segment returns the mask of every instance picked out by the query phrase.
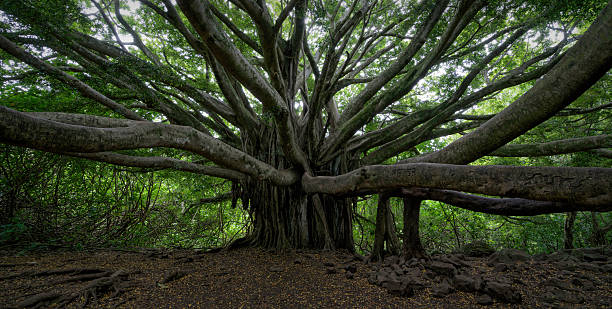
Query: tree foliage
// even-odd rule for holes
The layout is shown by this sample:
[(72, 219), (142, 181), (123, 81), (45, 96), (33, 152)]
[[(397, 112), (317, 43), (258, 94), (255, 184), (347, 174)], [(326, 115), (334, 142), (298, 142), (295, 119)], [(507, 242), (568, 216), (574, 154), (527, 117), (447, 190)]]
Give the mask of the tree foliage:
[[(0, 142), (130, 167), (179, 170), (230, 180), (232, 201), (239, 199), (253, 221), (252, 242), (272, 247), (353, 247), (353, 196), (376, 193), (413, 199), (417, 212), (420, 200), (441, 199), (441, 190), (456, 190), (444, 193), (445, 202), (481, 212), (516, 211), (532, 214), (584, 210), (607, 211), (612, 207), (608, 148), (612, 146), (610, 120), (610, 76), (612, 40), (612, 5), (603, 1), (388, 0), (332, 1), (304, 0), (279, 1), (111, 0), (11, 0), (0, 3), (0, 49), (1, 72)], [(486, 194), (488, 200), (468, 193)], [(523, 203), (520, 211), (511, 205)], [(460, 166), (474, 162), (480, 166)], [(506, 201), (505, 197), (523, 199)]]

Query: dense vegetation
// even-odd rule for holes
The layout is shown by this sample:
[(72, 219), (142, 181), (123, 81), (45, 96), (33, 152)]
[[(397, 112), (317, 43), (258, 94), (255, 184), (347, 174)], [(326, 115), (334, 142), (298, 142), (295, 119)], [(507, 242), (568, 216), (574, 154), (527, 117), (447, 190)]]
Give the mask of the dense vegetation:
[[(384, 250), (399, 252), (393, 239), (404, 234), (404, 253), (419, 254), (418, 234), (426, 252), (450, 252), (478, 239), (496, 247), (515, 247), (538, 253), (574, 246), (595, 246), (612, 243), (612, 176), (612, 109), (611, 44), (612, 7), (604, 1), (429, 1), (250, 1), (154, 1), (32, 0), (0, 2), (0, 240), (2, 247), (36, 248), (57, 246), (75, 248), (116, 246), (213, 248), (236, 242), (276, 248), (344, 248), (383, 255)], [(519, 216), (489, 214), (514, 210), (511, 206), (465, 205), (448, 195), (477, 202), (482, 195), (501, 205), (513, 197), (532, 207)], [(497, 165), (518, 167), (500, 170)]]
[[(231, 198), (224, 196), (218, 201), (203, 204), (201, 196), (218, 196), (231, 189), (231, 183), (174, 171), (152, 171), (119, 167), (107, 164), (45, 153), (12, 146), (2, 146), (0, 186), (2, 193), (0, 200), (1, 213), (0, 248), (23, 251), (64, 248), (77, 249), (100, 247), (144, 247), (211, 248), (228, 245), (232, 241), (247, 234), (252, 223), (239, 202), (233, 208)], [(550, 214), (530, 217), (502, 216), (477, 213), (440, 202), (426, 201), (421, 211), (420, 231), (424, 247), (428, 253), (452, 252), (473, 241), (484, 241), (494, 248), (519, 248), (534, 254), (557, 251), (564, 248), (564, 226), (570, 213)], [(573, 229), (574, 247), (588, 247), (612, 244), (612, 213), (577, 212)], [(377, 197), (358, 199), (354, 209), (355, 217), (353, 226), (356, 249), (363, 254), (371, 252), (374, 239)], [(541, 158), (552, 163), (558, 160), (611, 164), (591, 155), (581, 154), (565, 158), (558, 156)], [(403, 226), (400, 199), (392, 199), (391, 206), (398, 230)]]

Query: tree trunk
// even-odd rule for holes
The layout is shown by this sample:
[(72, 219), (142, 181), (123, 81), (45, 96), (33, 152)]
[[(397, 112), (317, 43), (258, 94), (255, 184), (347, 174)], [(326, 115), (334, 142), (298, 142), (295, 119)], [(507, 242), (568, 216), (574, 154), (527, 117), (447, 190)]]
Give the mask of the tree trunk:
[(378, 201), (376, 218), (375, 235), (373, 249), (370, 256), (370, 261), (378, 261), (384, 259), (384, 245), (386, 233), (386, 226), (385, 228), (387, 217), (386, 212), (389, 201), (389, 197), (380, 193)]
[(401, 252), (400, 242), (398, 238), (394, 219), (393, 214), (390, 207), (389, 200), (387, 200), (385, 211), (386, 218), (385, 223), (385, 239), (387, 244), (387, 248), (390, 253), (394, 255), (399, 255)]
[[(397, 234), (394, 219), (390, 209), (390, 197), (380, 193), (377, 210), (374, 245), (373, 250), (370, 256), (370, 261), (375, 261), (382, 260), (387, 252), (393, 255), (400, 255), (400, 243)], [(386, 245), (386, 251), (385, 248), (385, 243)]]
[(403, 198), (404, 207), (403, 210), (403, 220), (404, 224), (403, 235), (403, 255), (407, 258), (417, 257), (418, 258), (423, 258), (427, 256), (420, 241), (419, 228), (419, 216), (421, 199), (412, 198)]
[(576, 218), (577, 212), (571, 212), (566, 214), (565, 222), (564, 227), (564, 248), (567, 249), (574, 249), (573, 242), (573, 231), (574, 223)]
[[(252, 232), (246, 239), (249, 245), (280, 249), (295, 248), (344, 249), (354, 251), (352, 224), (352, 210), (350, 200), (321, 194), (309, 194), (303, 191), (300, 184), (289, 186), (277, 186), (267, 181), (250, 178), (242, 183), (243, 193), (242, 199), (244, 206), (249, 208), (254, 228)], [(291, 166), (282, 155), (274, 130), (270, 130), (260, 137), (258, 142), (250, 142), (245, 139), (248, 151), (261, 160), (279, 169), (285, 169)], [(345, 172), (347, 167), (346, 161), (339, 158), (335, 165), (323, 168), (325, 174)]]
[(591, 239), (592, 245), (596, 246), (600, 246), (607, 245), (608, 242), (606, 238), (607, 233), (612, 230), (612, 222), (603, 227), (601, 227), (598, 221), (597, 217), (597, 213), (593, 212), (591, 213), (592, 225), (592, 229), (593, 227), (592, 233), (590, 237)]

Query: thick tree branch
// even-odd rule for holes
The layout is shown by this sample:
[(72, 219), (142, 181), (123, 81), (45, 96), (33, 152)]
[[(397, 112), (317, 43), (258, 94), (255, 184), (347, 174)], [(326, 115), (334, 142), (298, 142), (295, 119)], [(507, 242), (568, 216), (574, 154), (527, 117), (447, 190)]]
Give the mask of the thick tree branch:
[(608, 4), (601, 14), (577, 43), (573, 46), (550, 72), (542, 78), (527, 92), (508, 107), (480, 127), (469, 134), (452, 143), (440, 151), (421, 158), (419, 162), (442, 162), (458, 164), (465, 164), (473, 161), (489, 153), (510, 141), (554, 115), (571, 103), (596, 82), (612, 67), (612, 53), (601, 51), (612, 50), (612, 4)]
[(299, 147), (296, 140), (293, 126), (290, 118), (289, 111), (285, 105), (283, 99), (279, 94), (233, 45), (228, 40), (223, 34), (218, 31), (218, 26), (214, 23), (210, 13), (207, 7), (208, 3), (190, 0), (179, 0), (178, 2), (185, 14), (214, 55), (216, 59), (250, 91), (273, 115), (279, 128), (278, 132), (285, 155), (295, 164), (303, 168), (309, 165), (304, 154)]
[(612, 150), (606, 149), (597, 149), (589, 151), (595, 154), (606, 158), (611, 158), (612, 160)]
[(416, 65), (410, 68), (409, 72), (388, 89), (384, 91), (375, 98), (373, 98), (361, 108), (355, 111), (354, 115), (346, 120), (334, 135), (329, 136), (326, 140), (319, 158), (320, 162), (328, 162), (338, 148), (351, 138), (355, 133), (360, 128), (373, 118), (377, 114), (409, 92), (427, 73), (436, 62), (441, 58), (443, 54), (476, 14), (486, 4), (482, 1), (462, 1), (460, 6), (457, 10), (453, 19), (431, 53), (430, 53)]
[(490, 156), (509, 157), (527, 157), (546, 156), (571, 153), (603, 148), (612, 147), (612, 135), (601, 135), (597, 136), (578, 138), (566, 139), (543, 143), (525, 144), (509, 144), (501, 147), (489, 154)]
[(392, 190), (408, 187), (421, 187), (454, 190), (492, 195), (524, 198), (534, 200), (574, 203), (596, 207), (612, 204), (612, 168), (542, 167), (490, 166), (474, 166), (422, 163), (412, 164), (382, 165), (366, 166), (342, 175), (311, 177), (305, 174), (302, 178), (302, 185), (305, 191), (337, 195), (347, 195), (365, 192)]
[(0, 141), (6, 143), (47, 151), (59, 153), (72, 152), (104, 152), (118, 150), (125, 150), (149, 147), (166, 147), (190, 151), (201, 155), (218, 164), (263, 180), (267, 180), (279, 185), (289, 185), (295, 183), (299, 177), (292, 171), (280, 171), (269, 165), (256, 159), (241, 151), (223, 143), (190, 127), (143, 122), (142, 124), (128, 127), (108, 128), (94, 128), (60, 123), (38, 118), (5, 107), (0, 105)]
[(110, 163), (114, 165), (133, 167), (161, 169), (170, 169), (188, 172), (239, 181), (246, 179), (246, 174), (229, 169), (203, 165), (189, 162), (173, 158), (156, 156), (149, 157), (133, 156), (109, 152), (100, 152), (98, 153), (65, 153), (66, 155), (83, 158), (95, 161)]
[(577, 203), (568, 203), (544, 201), (537, 201), (519, 198), (493, 198), (485, 197), (448, 190), (431, 189), (423, 188), (410, 188), (408, 189), (401, 189), (399, 192), (401, 196), (406, 196), (414, 197), (425, 200), (432, 200), (441, 202), (465, 209), (477, 212), (508, 216), (532, 216), (544, 214), (578, 211), (612, 211), (612, 203), (600, 205), (596, 207), (589, 205), (584, 205)]

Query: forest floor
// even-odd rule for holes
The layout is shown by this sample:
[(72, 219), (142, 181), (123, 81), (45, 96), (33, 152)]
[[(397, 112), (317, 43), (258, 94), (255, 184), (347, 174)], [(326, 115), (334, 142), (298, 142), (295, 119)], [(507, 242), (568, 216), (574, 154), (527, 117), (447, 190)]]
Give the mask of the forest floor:
[(191, 250), (111, 250), (30, 253), (20, 257), (11, 252), (0, 252), (0, 308), (26, 307), (155, 308), (297, 308), (307, 307), (328, 308), (473, 308), (483, 306), (521, 308), (547, 307), (564, 308), (612, 308), (612, 256), (607, 255), (612, 249), (570, 255), (566, 254), (522, 260), (512, 255), (478, 258), (461, 255), (436, 256), (430, 261), (392, 257), (381, 263), (366, 264), (357, 256), (344, 252), (294, 251), (280, 253), (251, 248), (210, 253)]

